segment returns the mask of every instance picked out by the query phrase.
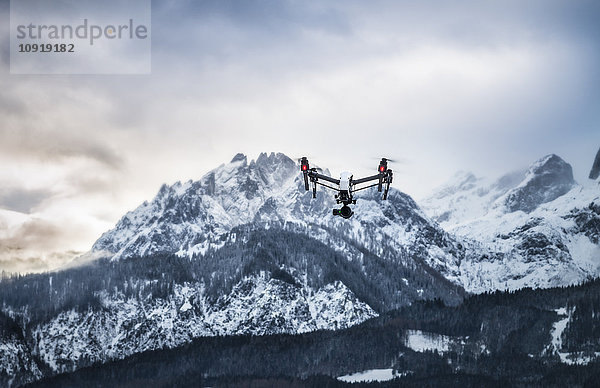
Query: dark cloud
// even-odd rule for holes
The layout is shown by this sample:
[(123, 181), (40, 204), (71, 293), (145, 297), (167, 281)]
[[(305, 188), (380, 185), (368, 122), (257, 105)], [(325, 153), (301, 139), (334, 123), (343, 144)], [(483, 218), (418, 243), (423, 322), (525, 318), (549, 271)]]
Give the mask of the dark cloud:
[(84, 169), (79, 169), (73, 171), (63, 178), (64, 185), (69, 188), (68, 192), (64, 192), (61, 194), (74, 197), (89, 196), (109, 192), (115, 187), (115, 182), (122, 178), (121, 172), (107, 171), (100, 171), (96, 169), (92, 169), (88, 170)]
[(308, 28), (337, 33), (347, 33), (351, 28), (345, 16), (345, 5), (341, 3), (329, 2), (300, 2), (288, 0), (213, 0), (187, 1), (152, 1), (153, 21), (160, 23), (175, 24), (182, 21), (195, 21), (198, 25), (213, 20), (226, 21), (250, 33), (263, 32), (270, 32), (276, 35), (287, 37), (299, 30)]
[(33, 208), (52, 196), (52, 191), (43, 189), (39, 190), (29, 190), (16, 187), (17, 188), (4, 188), (0, 189), (0, 207), (6, 209), (23, 213), (30, 213)]
[(92, 159), (100, 163), (117, 170), (121, 168), (124, 162), (122, 158), (117, 151), (106, 145), (89, 142), (75, 138), (72, 143), (60, 143), (43, 150), (45, 152), (45, 156), (52, 159), (56, 157), (60, 158), (73, 157), (79, 157)]
[(61, 236), (62, 229), (53, 223), (43, 220), (33, 218), (19, 226), (17, 230), (13, 232), (10, 236), (0, 239), (0, 250), (4, 253), (14, 251), (29, 249), (46, 249), (53, 246), (54, 241)]
[(0, 270), (11, 272), (38, 272), (52, 270), (69, 262), (82, 253), (72, 250), (56, 251), (57, 240), (64, 239), (64, 232), (62, 228), (50, 222), (40, 219), (32, 218), (21, 225), (8, 236), (0, 237)]
[[(71, 157), (90, 159), (113, 169), (121, 169), (123, 162), (121, 156), (110, 146), (101, 142), (96, 135), (86, 136), (87, 129), (54, 128), (50, 126), (44, 129), (32, 127), (32, 125), (38, 126), (40, 124), (29, 122), (28, 118), (24, 118), (18, 127), (11, 129), (4, 127), (0, 129), (0, 149), (3, 154), (30, 159), (35, 159), (49, 161), (60, 161)], [(28, 116), (29, 110), (23, 115)]]
[[(324, 58), (316, 53), (317, 47), (313, 47), (311, 40), (323, 36), (333, 36), (343, 39), (353, 34), (352, 26), (347, 16), (345, 7), (335, 3), (302, 2), (288, 1), (222, 1), (217, 0), (193, 2), (187, 1), (161, 2), (157, 1), (153, 3), (153, 74), (161, 74), (178, 68), (183, 64), (190, 62), (194, 64), (196, 71), (202, 71), (208, 67), (221, 64), (247, 67), (260, 66), (264, 68), (272, 68), (273, 75), (293, 71), (310, 63), (318, 62)], [(336, 51), (336, 46), (331, 46), (330, 50)]]
[[(265, 55), (276, 61), (283, 54), (289, 56), (289, 66), (293, 62), (303, 64), (326, 60), (333, 55), (341, 55), (341, 46), (360, 43), (365, 37), (364, 33), (379, 33), (386, 36), (394, 45), (383, 47), (388, 50), (400, 50), (404, 48), (435, 43), (453, 46), (492, 47), (528, 41), (539, 44), (555, 39), (573, 40), (590, 44), (589, 50), (596, 52), (595, 45), (599, 38), (600, 26), (597, 22), (600, 6), (597, 1), (486, 1), (464, 1), (460, 2), (432, 1), (424, 2), (383, 0), (366, 2), (360, 1), (299, 2), (295, 1), (187, 1), (153, 2), (153, 48), (162, 61), (174, 53), (178, 60), (190, 58), (200, 61), (219, 59), (229, 61), (251, 58), (255, 55)], [(329, 52), (319, 52), (315, 44), (305, 45), (313, 36), (338, 38), (328, 47)], [(368, 54), (373, 47), (362, 47), (363, 54)]]

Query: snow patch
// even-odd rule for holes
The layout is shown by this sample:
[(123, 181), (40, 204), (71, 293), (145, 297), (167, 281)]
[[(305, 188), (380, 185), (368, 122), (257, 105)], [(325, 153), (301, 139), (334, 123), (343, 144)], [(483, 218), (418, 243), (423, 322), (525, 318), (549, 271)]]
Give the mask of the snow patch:
[(186, 301), (180, 308), (180, 310), (181, 312), (185, 312), (191, 309), (192, 307), (192, 305), (186, 299)]
[(561, 363), (572, 365), (586, 365), (595, 360), (600, 356), (600, 352), (567, 352), (561, 351), (562, 347), (562, 335), (568, 324), (575, 310), (569, 310), (565, 307), (554, 310), (561, 318), (553, 324), (551, 334), (552, 339), (551, 343), (554, 353), (558, 355), (560, 358)]
[(435, 333), (425, 332), (418, 330), (407, 330), (405, 334), (404, 341), (405, 346), (417, 352), (436, 351), (439, 353), (443, 353), (448, 352), (453, 341), (452, 337), (447, 336)]
[(384, 381), (388, 381), (393, 379), (399, 375), (394, 374), (394, 369), (371, 369), (373, 370), (368, 370), (338, 377), (338, 380), (350, 383), (359, 382)]

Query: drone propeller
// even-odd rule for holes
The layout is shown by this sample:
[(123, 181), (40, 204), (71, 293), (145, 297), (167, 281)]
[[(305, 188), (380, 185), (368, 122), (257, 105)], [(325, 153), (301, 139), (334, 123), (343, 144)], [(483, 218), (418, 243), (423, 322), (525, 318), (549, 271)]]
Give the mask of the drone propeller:
[(310, 159), (311, 161), (312, 157), (311, 155), (304, 155), (300, 156), (295, 156), (291, 157), (291, 159), (296, 161), (299, 165), (300, 164), (303, 158), (308, 158), (309, 161)]
[(376, 157), (370, 157), (369, 159), (374, 161), (375, 160), (380, 161), (381, 159), (385, 159), (388, 163), (397, 164), (407, 164), (408, 162), (408, 160), (403, 158), (393, 158), (382, 157), (384, 158)]

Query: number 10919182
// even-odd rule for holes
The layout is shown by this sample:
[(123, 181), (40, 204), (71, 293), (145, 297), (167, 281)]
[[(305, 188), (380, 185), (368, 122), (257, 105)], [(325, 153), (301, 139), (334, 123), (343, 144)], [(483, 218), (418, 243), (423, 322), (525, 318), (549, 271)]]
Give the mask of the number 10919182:
[(18, 45), (18, 51), (22, 53), (26, 53), (33, 52), (31, 53), (42, 52), (61, 52), (70, 53), (75, 52), (75, 48), (74, 44), (53, 44), (49, 43), (43, 44), (31, 43), (33, 44), (28, 43), (24, 44), (22, 43)]

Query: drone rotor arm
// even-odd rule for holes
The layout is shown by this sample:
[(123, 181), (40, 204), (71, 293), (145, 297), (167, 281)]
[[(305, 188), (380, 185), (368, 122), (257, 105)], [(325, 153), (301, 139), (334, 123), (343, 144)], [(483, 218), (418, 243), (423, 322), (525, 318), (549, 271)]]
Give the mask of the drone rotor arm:
[(378, 186), (378, 183), (374, 183), (376, 184), (373, 184), (366, 186), (356, 189), (353, 190), (353, 192), (355, 192), (359, 191), (373, 187)]
[(356, 185), (357, 184), (365, 183), (371, 181), (376, 180), (380, 178), (381, 174), (376, 174), (378, 175), (373, 175), (368, 177), (356, 179), (357, 180), (352, 180), (352, 184)]
[(328, 182), (338, 185), (340, 184), (340, 180), (339, 179), (335, 179), (325, 175), (318, 173), (313, 169), (307, 172), (307, 173), (311, 178), (317, 179), (321, 179)]
[(337, 191), (339, 191), (339, 188), (336, 188), (322, 183), (317, 181), (316, 183), (315, 181), (315, 183), (325, 187), (332, 190)]

